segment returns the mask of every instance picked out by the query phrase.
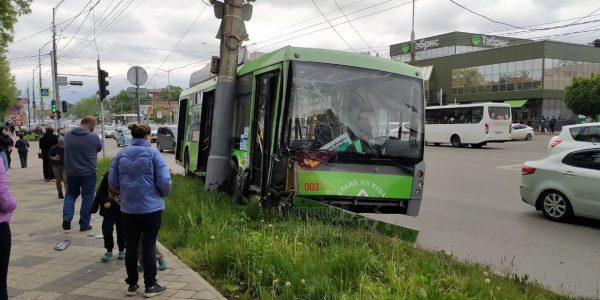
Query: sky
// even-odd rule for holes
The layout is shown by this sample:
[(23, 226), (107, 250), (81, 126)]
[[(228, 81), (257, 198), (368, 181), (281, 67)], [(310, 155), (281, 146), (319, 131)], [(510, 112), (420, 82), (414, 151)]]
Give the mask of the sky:
[[(126, 79), (127, 70), (134, 65), (147, 69), (149, 80), (143, 87), (162, 88), (168, 83), (188, 88), (190, 74), (206, 65), (211, 55), (218, 55), (219, 40), (215, 38), (220, 23), (207, 0), (63, 0), (56, 10), (58, 67), (59, 74), (67, 74), (68, 80), (83, 80), (83, 86), (69, 86), (60, 88), (60, 98), (73, 103), (82, 98), (94, 95), (98, 88), (96, 74), (96, 58), (100, 57), (102, 68), (109, 73), (109, 89), (112, 96), (132, 85)], [(410, 40), (412, 15), (412, 2), (408, 0), (255, 0), (252, 19), (245, 23), (250, 40), (244, 43), (250, 51), (269, 52), (287, 45), (376, 53), (382, 57), (389, 57), (389, 45)], [(600, 37), (600, 3), (596, 0), (455, 0), (461, 7), (449, 0), (416, 0), (415, 5), (415, 34), (417, 39), (453, 31), (494, 34), (523, 38), (548, 39), (573, 43), (587, 44)], [(62, 0), (35, 0), (31, 14), (20, 18), (15, 28), (14, 42), (8, 48), (8, 57), (19, 88), (25, 97), (34, 72), (38, 86), (38, 52), (42, 53), (41, 64), (43, 86), (51, 86), (50, 64), (52, 11)], [(563, 25), (560, 29), (526, 30), (514, 28), (548, 28)], [(466, 9), (471, 10), (488, 18), (474, 14)]]

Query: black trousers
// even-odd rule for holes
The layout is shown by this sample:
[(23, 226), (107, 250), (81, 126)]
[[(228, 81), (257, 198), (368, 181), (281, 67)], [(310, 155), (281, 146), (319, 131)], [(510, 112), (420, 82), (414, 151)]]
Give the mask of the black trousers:
[(9, 224), (6, 222), (2, 222), (4, 223), (0, 223), (0, 300), (8, 300), (7, 283), (7, 277), (8, 269), (11, 247), (11, 233)]
[(44, 154), (43, 157), (43, 169), (44, 179), (48, 180), (50, 179), (54, 179), (53, 169), (51, 164), (50, 159), (47, 154)]
[(11, 166), (11, 155), (12, 151), (8, 151), (7, 154), (7, 158), (9, 169)]
[(146, 214), (129, 214), (123, 213), (123, 221), (126, 243), (126, 257), (125, 261), (127, 274), (126, 284), (133, 285), (137, 284), (138, 280), (137, 262), (138, 260), (138, 243), (141, 236), (142, 238), (144, 278), (144, 284), (147, 288), (153, 286), (156, 282), (157, 265), (156, 262), (156, 242), (162, 219), (162, 211)]
[(27, 166), (27, 164), (28, 152), (18, 152), (20, 160), (21, 166), (22, 168), (26, 168)]
[(112, 208), (108, 209), (104, 216), (102, 224), (102, 230), (104, 238), (104, 246), (107, 252), (112, 252), (114, 247), (114, 243), (113, 230), (116, 226), (117, 239), (117, 243), (119, 251), (124, 251), (126, 243), (124, 234), (123, 229), (122, 218), (123, 218), (122, 214), (118, 208), (110, 207)]

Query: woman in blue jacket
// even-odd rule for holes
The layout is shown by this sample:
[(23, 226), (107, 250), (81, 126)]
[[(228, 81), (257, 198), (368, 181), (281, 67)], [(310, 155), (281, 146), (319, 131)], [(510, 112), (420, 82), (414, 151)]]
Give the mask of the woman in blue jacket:
[(162, 212), (165, 208), (165, 204), (162, 198), (168, 195), (171, 190), (171, 179), (168, 166), (158, 151), (150, 147), (151, 131), (150, 126), (143, 124), (132, 124), (128, 126), (133, 137), (131, 145), (119, 152), (112, 162), (109, 173), (109, 186), (120, 195), (126, 244), (126, 255), (125, 260), (127, 275), (126, 282), (129, 286), (126, 294), (133, 297), (139, 288), (137, 267), (138, 253), (138, 242), (142, 236), (144, 280), (145, 288), (144, 297), (152, 297), (164, 293), (167, 289), (158, 284), (156, 278), (157, 269), (156, 264), (156, 242), (162, 219)]

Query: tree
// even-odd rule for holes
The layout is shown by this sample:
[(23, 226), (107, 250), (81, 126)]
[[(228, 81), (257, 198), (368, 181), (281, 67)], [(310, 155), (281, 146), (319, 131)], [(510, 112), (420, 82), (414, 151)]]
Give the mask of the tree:
[(24, 14), (28, 14), (31, 12), (30, 5), (34, 0), (4, 0), (0, 2), (0, 49), (4, 50), (8, 44), (13, 40), (13, 32), (14, 26), (17, 21), (18, 17)]
[(5, 114), (15, 105), (16, 99), (18, 95), (14, 77), (10, 72), (10, 67), (8, 62), (3, 52), (0, 50), (0, 116), (4, 117)]
[(135, 110), (133, 104), (134, 100), (129, 97), (128, 96), (126, 90), (121, 90), (114, 98), (111, 103), (112, 111), (116, 114), (128, 113), (132, 113), (136, 111)]
[(564, 101), (566, 105), (573, 113), (593, 117), (598, 114), (600, 114), (600, 74), (594, 74), (589, 78), (574, 78), (571, 85), (567, 86), (565, 92), (565, 97)]
[(161, 89), (160, 95), (159, 95), (161, 99), (175, 101), (177, 101), (182, 91), (182, 87), (170, 85), (165, 88)]
[(98, 116), (99, 109), (98, 108), (97, 97), (94, 95), (89, 97), (81, 99), (73, 105), (69, 113), (76, 116), (76, 118), (82, 118), (86, 116)]

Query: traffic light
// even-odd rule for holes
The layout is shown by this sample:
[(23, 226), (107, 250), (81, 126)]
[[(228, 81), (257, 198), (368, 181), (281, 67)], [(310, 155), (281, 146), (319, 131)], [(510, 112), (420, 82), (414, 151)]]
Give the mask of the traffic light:
[(109, 94), (109, 90), (108, 92), (107, 87), (109, 83), (107, 80), (108, 76), (108, 72), (99, 68), (98, 69), (98, 74), (99, 92), (99, 96), (101, 101), (105, 99)]
[(56, 104), (56, 100), (51, 100), (51, 111), (52, 113), (56, 113), (57, 109)]
[(63, 100), (61, 104), (61, 108), (63, 113), (66, 113), (67, 111), (67, 101), (65, 101)]

